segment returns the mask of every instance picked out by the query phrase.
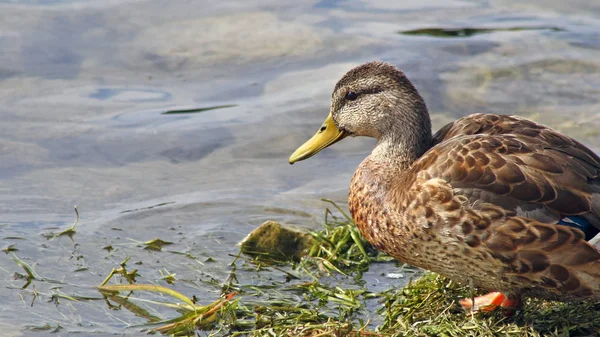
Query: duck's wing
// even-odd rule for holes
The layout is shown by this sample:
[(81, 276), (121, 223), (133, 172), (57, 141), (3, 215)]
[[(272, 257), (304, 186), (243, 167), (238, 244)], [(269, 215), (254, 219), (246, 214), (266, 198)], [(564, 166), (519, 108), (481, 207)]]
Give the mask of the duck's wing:
[(600, 232), (600, 158), (582, 144), (545, 126), (514, 116), (477, 114), (465, 117), (445, 126), (435, 134), (433, 146), (414, 166), (422, 178), (442, 178), (452, 186), (455, 194), (466, 196), (474, 209), (479, 204), (495, 204), (516, 215), (549, 224), (559, 224), (572, 226), (583, 230), (588, 240)]
[[(461, 266), (461, 274), (472, 278), (479, 286), (491, 288), (504, 287), (501, 292), (518, 293), (525, 288), (553, 298), (600, 298), (600, 251), (592, 245), (583, 228), (594, 237), (600, 230), (600, 159), (592, 152), (579, 143), (549, 128), (515, 117), (487, 115), (476, 115), (464, 118), (442, 129), (435, 137), (437, 143), (412, 165), (411, 171), (392, 182), (394, 188), (388, 192), (389, 204), (398, 207), (405, 222), (424, 231), (450, 247), (459, 248), (460, 258), (453, 257), (455, 264)], [(437, 263), (426, 266), (443, 274), (458, 276), (452, 268)], [(585, 226), (568, 226), (563, 223), (569, 219), (585, 221)], [(499, 284), (490, 277), (490, 271), (500, 273), (499, 279), (506, 283)]]

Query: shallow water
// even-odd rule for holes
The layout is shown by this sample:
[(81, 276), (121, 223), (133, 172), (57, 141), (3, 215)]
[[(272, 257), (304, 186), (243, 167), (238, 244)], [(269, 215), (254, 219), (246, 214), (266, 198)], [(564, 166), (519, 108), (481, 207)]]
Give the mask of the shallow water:
[[(189, 285), (178, 289), (208, 301), (219, 295), (215, 286), (197, 287), (204, 280), (225, 278), (235, 243), (266, 219), (315, 228), (320, 225), (326, 205), (319, 198), (326, 197), (344, 203), (351, 174), (374, 143), (367, 139), (349, 139), (305, 162), (290, 167), (286, 160), (291, 152), (316, 131), (328, 112), (330, 93), (337, 79), (353, 66), (368, 60), (385, 60), (401, 67), (427, 100), (436, 129), (455, 118), (476, 112), (518, 114), (552, 126), (600, 151), (600, 7), (589, 1), (528, 1), (430, 1), (426, 5), (392, 4), (386, 1), (352, 2), (327, 0), (297, 3), (265, 0), (229, 2), (166, 2), (154, 0), (0, 1), (0, 236), (3, 248), (13, 245), (19, 258), (30, 264), (44, 280), (33, 282), (41, 295), (35, 299), (31, 290), (20, 290), (25, 281), (12, 279), (15, 272), (24, 273), (7, 253), (0, 261), (4, 283), (0, 290), (0, 327), (7, 335), (52, 334), (49, 330), (36, 331), (32, 326), (62, 326), (61, 335), (78, 332), (97, 335), (137, 333), (142, 320), (122, 311), (109, 312), (101, 302), (47, 302), (49, 295), (59, 293), (99, 296), (92, 286), (98, 285), (110, 270), (129, 256), (131, 268), (138, 268), (145, 279), (158, 282), (165, 268)], [(82, 216), (73, 241), (66, 237), (48, 240), (41, 235), (66, 229), (74, 220), (73, 205), (78, 205)], [(161, 252), (146, 251), (139, 243), (159, 237), (174, 243)], [(184, 113), (165, 113), (223, 106), (229, 107)], [(178, 253), (191, 253), (195, 260)], [(211, 256), (216, 262), (203, 262)]]

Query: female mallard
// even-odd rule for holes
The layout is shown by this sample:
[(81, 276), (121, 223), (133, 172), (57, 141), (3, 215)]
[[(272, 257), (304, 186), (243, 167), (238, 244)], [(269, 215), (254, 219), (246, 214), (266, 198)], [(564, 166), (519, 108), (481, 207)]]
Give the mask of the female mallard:
[(378, 139), (377, 146), (359, 166), (352, 179), (349, 192), (349, 206), (353, 219), (365, 238), (377, 248), (403, 262), (433, 271), (459, 281), (471, 280), (475, 286), (499, 292), (477, 298), (473, 306), (470, 300), (460, 301), (467, 308), (513, 307), (520, 305), (522, 295), (563, 301), (585, 299), (600, 300), (600, 252), (592, 245), (600, 231), (600, 158), (582, 144), (549, 128), (516, 116), (477, 114), (465, 117), (447, 125), (432, 136), (430, 118), (424, 100), (402, 72), (393, 66), (382, 62), (371, 62), (352, 69), (337, 83), (332, 95), (331, 112), (317, 133), (290, 156), (289, 163), (306, 159), (347, 136), (368, 136)]

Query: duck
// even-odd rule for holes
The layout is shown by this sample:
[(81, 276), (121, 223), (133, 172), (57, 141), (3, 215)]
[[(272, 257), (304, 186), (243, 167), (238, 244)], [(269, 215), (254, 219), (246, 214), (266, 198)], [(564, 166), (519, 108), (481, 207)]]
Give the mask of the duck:
[(348, 195), (348, 206), (355, 224), (361, 233), (374, 247), (401, 262), (437, 273), (448, 278), (490, 292), (485, 295), (459, 301), (464, 308), (474, 311), (487, 311), (502, 307), (507, 311), (521, 308), (524, 298), (535, 297), (553, 301), (599, 301), (600, 294), (600, 157), (574, 139), (548, 127), (518, 116), (495, 114), (472, 114), (449, 123), (433, 134), (428, 109), (421, 95), (402, 71), (388, 63), (376, 61), (363, 64), (348, 71), (334, 86), (329, 115), (313, 137), (300, 146), (289, 158), (290, 165), (304, 160), (347, 137), (371, 137), (377, 140), (376, 146), (357, 168), (351, 180)]

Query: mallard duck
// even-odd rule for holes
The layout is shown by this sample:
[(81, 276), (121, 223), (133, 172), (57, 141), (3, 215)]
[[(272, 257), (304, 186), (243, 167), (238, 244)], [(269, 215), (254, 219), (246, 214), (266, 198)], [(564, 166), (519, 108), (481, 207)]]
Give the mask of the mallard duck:
[(552, 129), (521, 117), (491, 114), (475, 114), (461, 118), (443, 127), (432, 136), (430, 118), (425, 102), (413, 85), (399, 69), (384, 62), (370, 62), (350, 70), (336, 84), (333, 92), (330, 114), (315, 135), (292, 154), (288, 161), (292, 164), (308, 158), (348, 136), (363, 136), (377, 138), (377, 145), (368, 157), (360, 164), (351, 181), (348, 200), (351, 214), (362, 235), (375, 247), (402, 262), (438, 273), (451, 279), (495, 292), (470, 300), (460, 301), (463, 306), (472, 310), (482, 310), (497, 307), (512, 308), (521, 306), (522, 295), (562, 301), (581, 300), (600, 300), (600, 251), (594, 245), (600, 238), (600, 158), (579, 142)]

